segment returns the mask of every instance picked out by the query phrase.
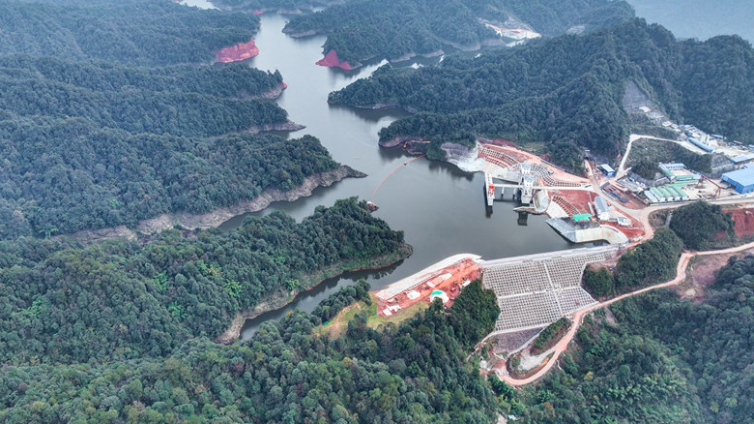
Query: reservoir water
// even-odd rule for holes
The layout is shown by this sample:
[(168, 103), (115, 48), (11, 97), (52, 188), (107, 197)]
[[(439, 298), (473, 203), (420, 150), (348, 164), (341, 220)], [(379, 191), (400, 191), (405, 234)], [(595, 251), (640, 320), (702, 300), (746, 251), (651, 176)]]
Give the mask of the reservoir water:
[[(327, 281), (315, 288), (301, 294), (287, 307), (247, 321), (241, 337), (249, 338), (261, 322), (279, 318), (293, 308), (310, 311), (325, 297), (344, 285), (352, 284), (362, 277), (370, 282), (374, 290), (414, 273), (442, 259), (457, 253), (474, 253), (490, 259), (565, 249), (575, 247), (557, 234), (546, 224), (544, 216), (528, 216), (527, 225), (519, 225), (513, 202), (496, 202), (492, 216), (486, 216), (483, 197), (483, 175), (464, 173), (453, 165), (420, 159), (403, 166), (409, 158), (399, 153), (382, 150), (378, 145), (378, 130), (406, 113), (398, 111), (367, 111), (327, 105), (327, 94), (345, 86), (357, 79), (369, 76), (380, 64), (373, 64), (349, 72), (314, 65), (320, 59), (325, 36), (294, 39), (282, 33), (286, 17), (266, 14), (262, 16), (262, 28), (255, 39), (261, 53), (247, 63), (262, 70), (280, 70), (288, 87), (277, 101), (289, 114), (290, 119), (308, 128), (290, 134), (295, 138), (307, 134), (317, 136), (336, 160), (368, 174), (367, 178), (345, 180), (330, 187), (317, 189), (312, 196), (288, 203), (278, 202), (262, 212), (283, 211), (299, 220), (311, 214), (317, 205), (331, 206), (338, 199), (354, 196), (375, 202), (380, 208), (375, 214), (388, 222), (393, 229), (405, 231), (405, 240), (414, 247), (414, 254), (399, 265), (377, 272), (354, 273)], [(239, 216), (223, 224), (223, 228), (230, 229), (239, 225), (245, 216)], [(435, 58), (404, 62), (400, 66), (414, 66), (418, 63), (439, 60)], [(379, 183), (397, 167), (396, 172), (384, 182), (376, 194), (372, 196)]]

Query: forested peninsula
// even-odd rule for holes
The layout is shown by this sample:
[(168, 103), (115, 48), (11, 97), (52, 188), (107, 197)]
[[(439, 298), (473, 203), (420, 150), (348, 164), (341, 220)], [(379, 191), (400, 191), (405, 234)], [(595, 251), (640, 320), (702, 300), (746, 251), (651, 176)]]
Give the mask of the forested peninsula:
[(254, 99), (276, 88), (282, 81), (280, 74), (268, 74), (243, 65), (207, 66), (176, 65), (157, 68), (138, 68), (101, 62), (73, 62), (60, 59), (12, 55), (0, 58), (0, 86), (4, 94), (0, 100), (0, 148), (5, 162), (0, 172), (3, 176), (0, 214), (6, 218), (0, 226), (0, 237), (11, 238), (20, 235), (46, 236), (121, 225), (134, 226), (137, 222), (170, 212), (204, 213), (257, 197), (267, 188), (276, 188), (285, 191), (295, 188), (308, 176), (333, 170), (338, 166), (315, 137), (307, 136), (292, 141), (278, 136), (250, 134), (268, 126), (282, 125), (288, 121), (286, 112), (270, 101)]
[(605, 29), (582, 35), (566, 35), (549, 39), (531, 40), (526, 45), (503, 50), (486, 52), (477, 58), (447, 57), (439, 65), (416, 70), (381, 68), (368, 79), (358, 81), (330, 96), (330, 103), (372, 108), (378, 105), (395, 105), (418, 113), (395, 122), (380, 132), (382, 141), (404, 136), (432, 139), (429, 153), (431, 157), (442, 158), (441, 143), (450, 142), (472, 145), (476, 137), (505, 138), (518, 142), (545, 141), (552, 161), (579, 170), (582, 155), (579, 145), (609, 157), (617, 156), (627, 141), (631, 120), (622, 103), (627, 84), (634, 83), (675, 121), (692, 123), (702, 129), (734, 139), (754, 137), (754, 51), (749, 43), (737, 36), (720, 36), (701, 42), (694, 40), (679, 41), (663, 27), (637, 19), (610, 29)]
[[(278, 95), (284, 87), (281, 75), (234, 64), (209, 66), (216, 50), (249, 39), (259, 27), (258, 18), (247, 14), (200, 10), (160, 1), (130, 0), (122, 2), (66, 2), (66, 6), (5, 1), (0, 4), (0, 45), (0, 153), (3, 157), (0, 190), (0, 239), (10, 239), (20, 236), (41, 237), (122, 226), (136, 228), (138, 222), (173, 213), (203, 214), (256, 199), (268, 190), (289, 191), (318, 176), (333, 173), (339, 166), (315, 138), (308, 136), (290, 140), (275, 135), (253, 135), (265, 130), (301, 128), (287, 120), (287, 113), (268, 98)], [(357, 173), (337, 172), (342, 177)]]
[(316, 8), (326, 7), (335, 4), (340, 4), (345, 3), (345, 0), (216, 0), (211, 3), (219, 8), (224, 10), (249, 12), (255, 14), (261, 14), (265, 12), (287, 14), (298, 14), (311, 12)]
[(105, 362), (151, 356), (166, 356), (187, 339), (202, 336), (214, 338), (227, 328), (237, 313), (277, 296), (286, 301), (298, 292), (346, 270), (383, 267), (401, 260), (412, 252), (404, 243), (402, 232), (391, 231), (385, 222), (373, 217), (364, 203), (351, 199), (340, 201), (330, 208), (319, 207), (315, 214), (299, 223), (282, 213), (247, 219), (239, 229), (227, 233), (217, 229), (201, 231), (188, 238), (176, 230), (166, 230), (145, 246), (125, 240), (115, 240), (84, 246), (65, 238), (54, 240), (24, 238), (3, 245), (0, 261), (1, 312), (0, 361), (4, 363)]
[(353, 0), (331, 6), (312, 14), (305, 14), (293, 17), (283, 31), (296, 36), (324, 33), (328, 36), (323, 48), (323, 55), (334, 51), (340, 60), (355, 68), (362, 62), (371, 58), (394, 60), (404, 59), (417, 54), (434, 55), (442, 53), (443, 46), (451, 45), (463, 49), (477, 49), (484, 44), (502, 44), (500, 37), (483, 23), (489, 22), (503, 28), (530, 29), (547, 35), (561, 34), (574, 27), (579, 31), (586, 31), (617, 24), (633, 17), (633, 9), (625, 1), (585, 0), (564, 2), (555, 0), (521, 1), (517, 0)]

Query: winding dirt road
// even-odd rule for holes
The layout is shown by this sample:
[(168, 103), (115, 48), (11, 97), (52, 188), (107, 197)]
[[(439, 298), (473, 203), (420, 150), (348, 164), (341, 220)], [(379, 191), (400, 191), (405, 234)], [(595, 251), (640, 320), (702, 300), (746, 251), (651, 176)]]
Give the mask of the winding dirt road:
[(641, 289), (636, 291), (624, 294), (576, 312), (572, 317), (573, 324), (564, 337), (554, 346), (542, 355), (546, 356), (552, 353), (553, 357), (549, 360), (547, 364), (535, 374), (524, 379), (513, 379), (507, 372), (503, 369), (501, 379), (512, 386), (522, 386), (536, 381), (545, 375), (556, 363), (560, 355), (567, 350), (568, 346), (575, 335), (585, 315), (598, 309), (603, 308), (623, 299), (650, 291), (676, 285), (685, 280), (686, 276), (686, 269), (691, 258), (695, 256), (704, 256), (722, 254), (735, 253), (754, 248), (754, 242), (739, 246), (721, 250), (697, 252), (684, 252), (679, 259), (676, 277), (670, 281)]

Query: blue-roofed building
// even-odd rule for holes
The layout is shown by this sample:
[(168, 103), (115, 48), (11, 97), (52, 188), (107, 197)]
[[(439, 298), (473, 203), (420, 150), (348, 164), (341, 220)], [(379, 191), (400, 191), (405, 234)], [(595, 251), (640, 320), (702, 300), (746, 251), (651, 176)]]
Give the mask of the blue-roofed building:
[(711, 153), (715, 150), (712, 147), (705, 143), (693, 137), (688, 137), (688, 141), (707, 152), (707, 153)]
[(722, 181), (727, 182), (733, 186), (736, 192), (743, 194), (754, 191), (754, 166), (741, 169), (725, 173), (721, 177)]
[(749, 153), (751, 154), (746, 154), (737, 156), (729, 159), (733, 162), (733, 163), (737, 165), (741, 165), (750, 162), (754, 159), (754, 153)]

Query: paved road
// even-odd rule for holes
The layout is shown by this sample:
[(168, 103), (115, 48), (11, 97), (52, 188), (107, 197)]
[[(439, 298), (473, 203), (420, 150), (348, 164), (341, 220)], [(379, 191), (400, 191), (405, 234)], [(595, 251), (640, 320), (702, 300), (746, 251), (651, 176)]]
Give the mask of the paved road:
[(569, 344), (575, 335), (585, 315), (601, 308), (611, 305), (611, 304), (629, 297), (644, 293), (649, 291), (676, 285), (685, 280), (686, 276), (686, 268), (691, 258), (695, 256), (701, 256), (734, 253), (754, 248), (754, 242), (740, 246), (721, 250), (697, 252), (684, 252), (679, 259), (676, 276), (675, 278), (667, 282), (644, 288), (633, 292), (627, 293), (592, 306), (577, 312), (573, 315), (573, 324), (565, 336), (553, 347), (542, 355), (547, 356), (552, 352), (553, 356), (543, 368), (533, 375), (524, 379), (514, 379), (505, 371), (503, 371), (502, 379), (507, 383), (513, 386), (520, 386), (532, 383), (545, 375), (554, 365), (561, 354), (567, 350)]

